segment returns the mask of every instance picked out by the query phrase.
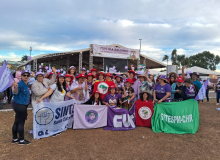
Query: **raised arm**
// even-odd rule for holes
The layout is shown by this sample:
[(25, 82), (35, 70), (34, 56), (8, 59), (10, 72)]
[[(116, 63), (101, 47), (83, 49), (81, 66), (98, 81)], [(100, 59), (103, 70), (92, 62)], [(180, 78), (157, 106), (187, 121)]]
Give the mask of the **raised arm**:
[(184, 79), (188, 78), (186, 77), (184, 72), (185, 66), (183, 66), (182, 69), (182, 75), (183, 79)]
[(127, 96), (127, 92), (126, 94), (125, 87), (123, 85), (122, 87), (124, 95), (123, 93), (122, 98), (128, 97)]
[(53, 74), (51, 79), (49, 80), (48, 80), (47, 84), (48, 82), (48, 86), (49, 86), (55, 83), (56, 81), (57, 75), (55, 67), (52, 67), (52, 70), (54, 74)]

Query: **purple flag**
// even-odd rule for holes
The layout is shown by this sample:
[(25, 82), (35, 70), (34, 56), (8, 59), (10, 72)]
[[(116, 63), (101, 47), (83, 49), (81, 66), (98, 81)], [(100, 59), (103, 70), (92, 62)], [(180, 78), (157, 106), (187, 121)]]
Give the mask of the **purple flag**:
[(129, 111), (123, 108), (114, 108), (108, 107), (108, 115), (107, 126), (103, 128), (105, 129), (103, 130), (112, 130), (117, 131), (121, 130), (123, 131), (128, 130), (132, 130), (136, 128), (135, 121), (136, 121), (135, 114), (135, 103), (132, 108)]
[(107, 125), (107, 106), (103, 105), (75, 105), (74, 108), (74, 122), (73, 129), (87, 129), (103, 127)]
[(4, 63), (0, 70), (0, 92), (3, 92), (4, 91), (11, 86), (13, 81), (14, 81), (14, 79), (7, 65), (7, 63), (5, 60)]
[(139, 99), (139, 88), (140, 90), (139, 85), (139, 79), (137, 79), (132, 86), (134, 90), (135, 94), (135, 101)]
[(209, 81), (209, 78), (207, 78), (207, 79), (200, 89), (199, 92), (196, 97), (195, 100), (201, 100), (205, 99), (207, 86)]

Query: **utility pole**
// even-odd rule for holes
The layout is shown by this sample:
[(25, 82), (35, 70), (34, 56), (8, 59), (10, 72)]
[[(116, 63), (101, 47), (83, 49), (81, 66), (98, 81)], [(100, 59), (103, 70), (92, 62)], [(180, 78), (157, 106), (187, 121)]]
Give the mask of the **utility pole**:
[(139, 39), (140, 41), (140, 55), (141, 53), (141, 40), (143, 39)]
[(31, 55), (32, 47), (30, 47), (30, 57)]

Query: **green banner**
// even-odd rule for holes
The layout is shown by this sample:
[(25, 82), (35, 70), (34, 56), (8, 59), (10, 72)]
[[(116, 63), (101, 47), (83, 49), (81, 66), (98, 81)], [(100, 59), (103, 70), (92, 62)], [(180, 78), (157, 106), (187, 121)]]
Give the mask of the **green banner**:
[(162, 132), (167, 133), (181, 134), (185, 134), (189, 133), (194, 134), (197, 132), (199, 125), (199, 115), (198, 102), (193, 99), (192, 99), (180, 102), (172, 102), (157, 104), (156, 105), (155, 103), (153, 116), (151, 120), (152, 126), (152, 130), (156, 133)]

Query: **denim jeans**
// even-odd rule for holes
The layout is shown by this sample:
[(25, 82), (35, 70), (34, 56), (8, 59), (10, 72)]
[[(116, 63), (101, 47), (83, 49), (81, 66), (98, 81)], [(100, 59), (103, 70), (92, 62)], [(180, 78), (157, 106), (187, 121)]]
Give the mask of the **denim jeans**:
[(220, 92), (217, 92), (216, 95), (217, 103), (219, 103), (220, 93)]
[[(209, 102), (209, 88), (208, 90), (207, 88), (206, 93), (207, 102)], [(202, 101), (203, 103), (203, 100)]]

